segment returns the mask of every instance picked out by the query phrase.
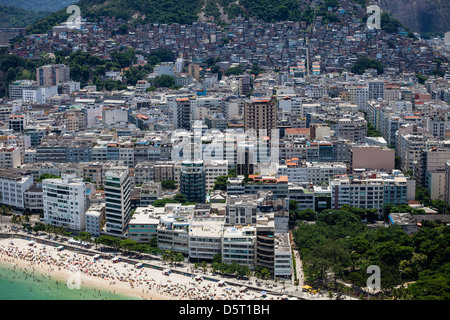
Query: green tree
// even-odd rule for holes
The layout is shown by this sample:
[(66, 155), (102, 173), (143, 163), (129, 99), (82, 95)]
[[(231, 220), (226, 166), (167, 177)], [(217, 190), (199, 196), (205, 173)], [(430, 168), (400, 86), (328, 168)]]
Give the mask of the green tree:
[(383, 74), (384, 70), (382, 63), (375, 59), (370, 57), (361, 57), (356, 60), (351, 69), (351, 72), (358, 74), (362, 74), (366, 71), (364, 70), (371, 68), (376, 69), (378, 74)]
[(175, 80), (172, 76), (163, 74), (154, 78), (152, 81), (152, 85), (158, 88), (161, 87), (169, 88), (175, 85)]
[(227, 175), (223, 176), (220, 176), (216, 178), (213, 188), (213, 190), (219, 190), (226, 191), (227, 189), (227, 182), (229, 178), (229, 176)]
[(121, 24), (118, 28), (119, 33), (123, 35), (127, 34), (128, 32), (128, 25), (126, 24)]
[(184, 257), (182, 253), (176, 253), (174, 257), (174, 261), (179, 263), (184, 261)]
[(221, 263), (222, 261), (222, 257), (220, 252), (218, 253), (213, 256), (212, 262), (215, 263)]
[(176, 185), (174, 180), (163, 180), (162, 182), (161, 180), (162, 189), (169, 189), (173, 190), (176, 189)]
[(127, 252), (129, 252), (137, 243), (138, 242), (131, 239), (125, 239), (120, 241), (120, 247), (126, 251)]
[(16, 79), (16, 73), (15, 69), (11, 67), (11, 68), (8, 69), (6, 76), (6, 82), (8, 82), (8, 83)]
[(92, 242), (92, 237), (88, 232), (82, 231), (80, 232), (79, 232), (77, 236), (73, 238), (76, 240), (84, 242), (88, 242), (88, 243)]
[(225, 76), (236, 75), (240, 75), (244, 73), (244, 71), (239, 67), (231, 67), (227, 69), (224, 73)]

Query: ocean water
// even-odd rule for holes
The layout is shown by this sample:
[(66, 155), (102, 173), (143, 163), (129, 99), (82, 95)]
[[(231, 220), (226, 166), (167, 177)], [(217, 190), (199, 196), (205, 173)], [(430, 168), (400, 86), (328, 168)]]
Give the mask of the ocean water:
[(93, 288), (82, 285), (80, 289), (70, 289), (64, 281), (34, 272), (4, 264), (0, 264), (0, 300), (139, 300), (139, 298), (112, 293), (108, 291)]

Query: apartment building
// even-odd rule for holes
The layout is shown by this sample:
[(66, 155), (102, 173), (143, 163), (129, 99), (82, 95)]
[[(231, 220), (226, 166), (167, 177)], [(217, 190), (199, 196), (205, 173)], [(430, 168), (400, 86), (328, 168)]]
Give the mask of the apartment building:
[(33, 177), (30, 172), (22, 170), (10, 168), (11, 169), (4, 168), (0, 168), (0, 204), (21, 210), (24, 210), (26, 205), (25, 198), (25, 193), (33, 184)]
[(229, 264), (233, 263), (237, 263), (241, 265), (247, 265), (251, 271), (256, 268), (256, 227), (248, 226), (243, 227), (225, 227), (223, 231), (221, 255), (222, 257), (222, 262)]
[(268, 99), (255, 99), (248, 102), (246, 102), (244, 108), (244, 123), (245, 131), (252, 129), (256, 130), (256, 134), (259, 138), (260, 133), (266, 132), (265, 135), (271, 137), (271, 131), (277, 128), (277, 107), (276, 103), (272, 100)]
[(331, 208), (336, 210), (345, 205), (367, 209), (377, 209), (380, 214), (387, 203), (395, 206), (406, 204), (408, 200), (408, 189), (415, 188), (415, 185), (411, 185), (406, 177), (397, 171), (390, 174), (382, 172), (370, 172), (369, 172), (343, 176), (330, 180), (331, 196)]
[(13, 145), (11, 146), (3, 146), (5, 147), (0, 146), (0, 167), (3, 168), (16, 168), (20, 166), (22, 164), (20, 151), (19, 147)]
[(132, 240), (137, 241), (138, 243), (151, 244), (152, 238), (157, 237), (158, 233), (157, 229), (159, 224), (159, 219), (156, 219), (155, 214), (156, 216), (155, 208), (151, 206), (141, 206), (136, 209), (132, 217), (129, 222), (128, 227), (129, 231), (127, 236)]
[(55, 86), (58, 84), (70, 81), (70, 70), (69, 66), (60, 64), (58, 65), (47, 65), (40, 67), (36, 69), (36, 81), (38, 85), (47, 87), (51, 86)]
[(297, 157), (286, 161), (284, 165), (278, 165), (278, 175), (288, 176), (288, 182), (299, 183), (309, 183), (314, 185), (318, 185), (323, 182), (328, 182), (329, 178), (338, 175), (342, 175), (347, 173), (347, 164), (340, 162), (330, 163), (322, 162), (318, 163), (312, 162), (301, 162)]
[(158, 161), (154, 164), (153, 169), (153, 174), (154, 180), (155, 182), (159, 182), (165, 180), (174, 180), (178, 184), (180, 180), (181, 166), (178, 166), (175, 162), (171, 161)]
[(192, 162), (184, 161), (182, 165), (180, 177), (180, 193), (185, 195), (189, 202), (195, 202), (204, 203), (206, 200), (206, 173), (203, 161), (198, 161)]
[(226, 160), (210, 160), (205, 163), (206, 181), (206, 191), (208, 192), (212, 191), (216, 180), (219, 177), (228, 175), (228, 161)]
[(86, 226), (85, 231), (89, 233), (92, 237), (98, 237), (101, 235), (102, 229), (102, 225), (105, 219), (105, 208), (104, 204), (96, 204), (89, 206), (89, 207), (86, 212), (85, 215)]
[(198, 216), (194, 213), (189, 226), (189, 261), (196, 262), (207, 261), (212, 262), (213, 257), (217, 254), (221, 253), (222, 241), (222, 233), (224, 222), (224, 217), (215, 215)]
[(106, 180), (105, 185), (105, 202), (106, 232), (108, 234), (118, 236), (125, 236), (127, 229), (128, 223), (131, 217), (130, 191), (131, 191), (129, 172), (128, 169), (122, 170), (116, 170), (107, 170), (105, 177)]
[(248, 225), (256, 223), (257, 211), (257, 195), (255, 194), (249, 195), (248, 193), (244, 195), (228, 195), (226, 201), (225, 224), (226, 226), (237, 225)]
[(41, 214), (43, 213), (43, 193), (42, 184), (36, 185), (38, 184), (33, 184), (31, 187), (26, 190), (24, 194), (25, 202), (25, 209), (34, 214), (36, 213)]
[(292, 259), (292, 253), (290, 245), (289, 237), (289, 233), (276, 233), (275, 236), (274, 249), (275, 247), (274, 256), (274, 262), (273, 275), (275, 279), (284, 280), (291, 280), (293, 272)]
[(335, 136), (340, 138), (347, 139), (353, 142), (360, 142), (362, 143), (367, 135), (367, 122), (364, 117), (356, 116), (349, 116), (345, 115), (344, 117), (333, 120), (329, 128), (335, 132)]
[(84, 182), (79, 179), (77, 179), (75, 175), (63, 174), (61, 179), (45, 179), (42, 184), (43, 188), (43, 192), (44, 218), (46, 223), (74, 230), (85, 231), (85, 216), (86, 208), (85, 193), (86, 187)]
[(376, 146), (360, 145), (355, 145), (350, 149), (351, 157), (351, 169), (368, 169), (384, 171), (392, 171), (395, 167), (395, 150), (393, 149)]
[(176, 215), (167, 214), (167, 215), (161, 217), (160, 220), (157, 231), (158, 248), (162, 250), (168, 250), (181, 253), (186, 256), (190, 255), (189, 254), (189, 225), (190, 223), (187, 215), (178, 214)]

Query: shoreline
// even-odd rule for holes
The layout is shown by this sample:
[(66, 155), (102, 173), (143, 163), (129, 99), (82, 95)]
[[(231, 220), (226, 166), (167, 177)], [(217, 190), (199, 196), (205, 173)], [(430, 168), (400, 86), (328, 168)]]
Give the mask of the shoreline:
[[(135, 298), (139, 300), (168, 300), (171, 298), (150, 292), (139, 293), (136, 289), (128, 288), (124, 286), (115, 285), (107, 283), (105, 280), (101, 281), (94, 277), (89, 276), (84, 273), (80, 273), (81, 279), (81, 288), (100, 290), (111, 294), (115, 294), (128, 297)], [(26, 272), (34, 274), (38, 274), (45, 277), (50, 277), (57, 282), (66, 283), (71, 275), (70, 272), (59, 270), (55, 270), (51, 268), (46, 268), (40, 265), (29, 263), (20, 259), (11, 259), (14, 261), (8, 261), (0, 254), (0, 266), (3, 266), (13, 268), (17, 267)], [(73, 290), (77, 290), (75, 287)]]
[(68, 250), (59, 251), (54, 247), (21, 239), (0, 239), (0, 263), (19, 267), (27, 272), (36, 272), (65, 282), (69, 289), (75, 283), (67, 281), (75, 280), (77, 286), (101, 290), (105, 292), (142, 300), (278, 300), (279, 296), (268, 294), (263, 297), (258, 293), (247, 290), (243, 291), (233, 285), (220, 286), (216, 283), (204, 280), (198, 280), (174, 273), (164, 276), (162, 271), (149, 268), (137, 268), (125, 262), (114, 263), (110, 260), (105, 259), (95, 260), (90, 256)]
[[(116, 282), (112, 283), (100, 278), (89, 275), (83, 272), (80, 272), (80, 283), (82, 287), (99, 290), (113, 294), (125, 296), (142, 300), (172, 300), (170, 296), (162, 295), (152, 290), (139, 290), (138, 286), (133, 288), (121, 282)], [(26, 261), (22, 259), (14, 257), (6, 257), (0, 253), (0, 264), (11, 267), (17, 267), (27, 272), (33, 273), (37, 273), (43, 276), (51, 277), (56, 281), (67, 282), (69, 278), (73, 273), (68, 270), (62, 270), (50, 265), (44, 265), (41, 263)], [(14, 242), (20, 241), (19, 239), (15, 239)], [(38, 244), (42, 247), (45, 245)], [(0, 244), (2, 244), (1, 239)]]

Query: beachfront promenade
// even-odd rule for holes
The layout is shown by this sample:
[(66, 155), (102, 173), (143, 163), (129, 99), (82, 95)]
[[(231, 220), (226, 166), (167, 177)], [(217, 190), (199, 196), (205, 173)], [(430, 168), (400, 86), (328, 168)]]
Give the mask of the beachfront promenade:
[[(70, 244), (66, 241), (62, 242), (47, 238), (47, 236), (34, 236), (21, 231), (1, 231), (0, 238), (16, 238), (26, 240), (53, 247), (64, 246), (66, 250), (72, 251), (91, 257), (98, 255), (104, 260), (109, 261), (116, 257), (121, 257), (121, 262), (132, 265), (143, 264), (143, 269), (157, 271), (160, 273), (169, 268), (173, 274), (183, 277), (187, 280), (194, 279), (200, 275), (206, 283), (214, 284), (224, 280), (228, 286), (234, 287), (238, 290), (245, 286), (250, 293), (259, 294), (264, 291), (269, 295), (276, 298), (308, 300), (326, 300), (330, 299), (326, 293), (322, 294), (310, 294), (302, 291), (296, 286), (289, 284), (284, 284), (270, 280), (260, 280), (253, 277), (246, 280), (239, 280), (233, 277), (224, 277), (208, 272), (204, 272), (200, 269), (195, 270), (193, 264), (185, 261), (181, 264), (171, 264), (161, 261), (161, 257), (147, 254), (139, 254), (138, 259), (132, 257), (136, 255), (119, 252), (105, 252), (110, 248), (103, 247), (99, 247), (95, 249), (89, 249), (79, 246)], [(350, 297), (346, 297), (346, 299), (355, 299)]]

